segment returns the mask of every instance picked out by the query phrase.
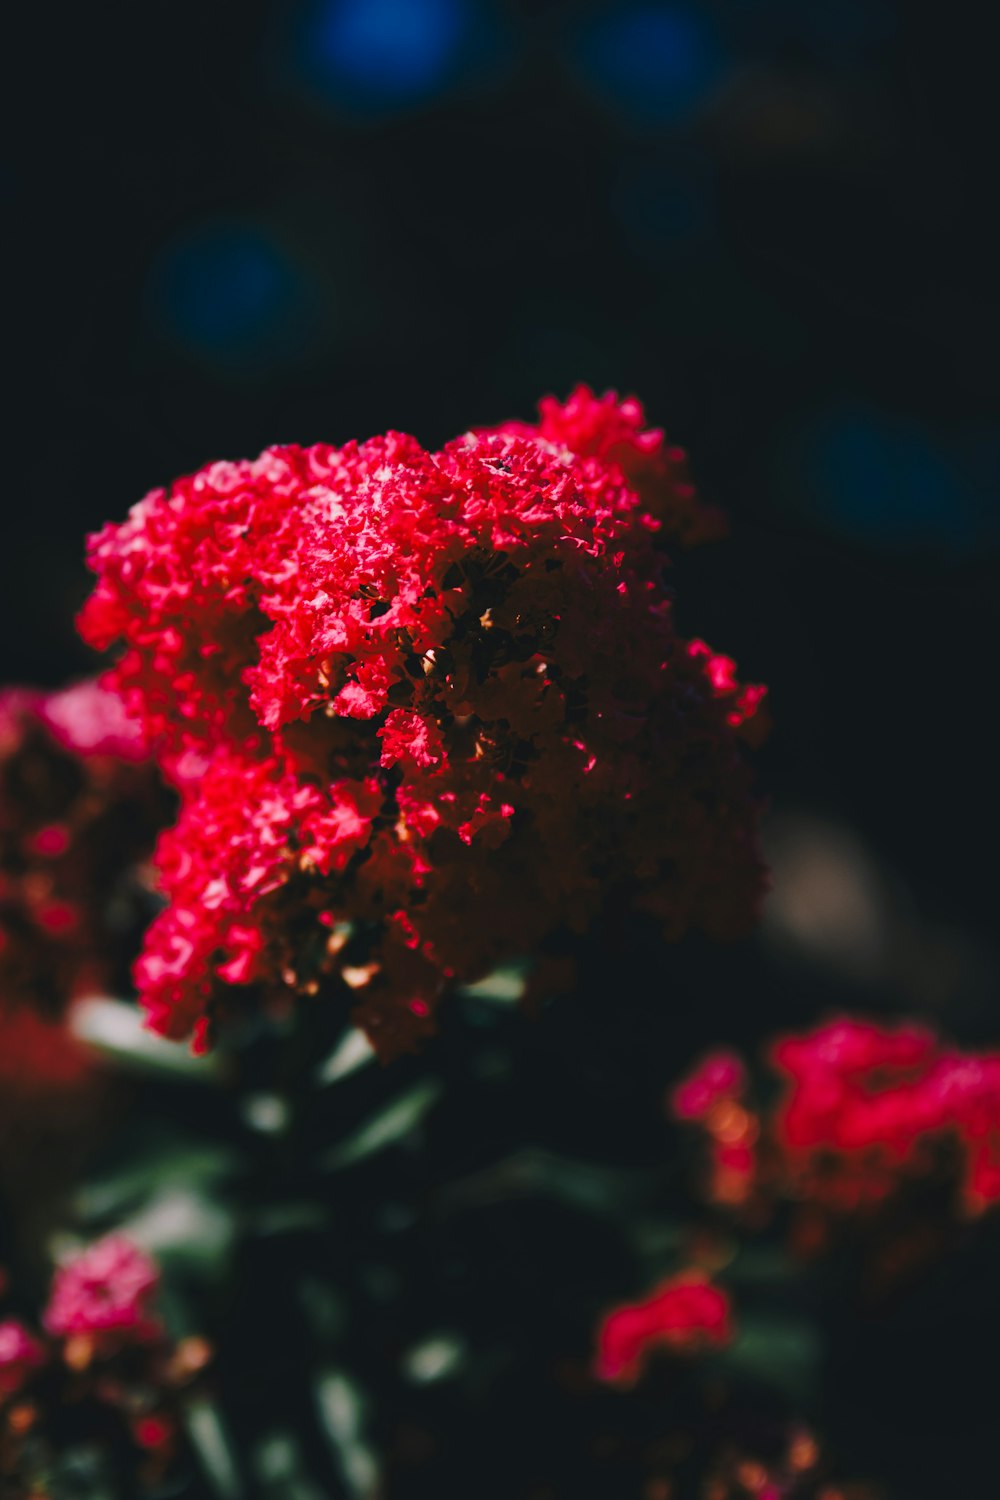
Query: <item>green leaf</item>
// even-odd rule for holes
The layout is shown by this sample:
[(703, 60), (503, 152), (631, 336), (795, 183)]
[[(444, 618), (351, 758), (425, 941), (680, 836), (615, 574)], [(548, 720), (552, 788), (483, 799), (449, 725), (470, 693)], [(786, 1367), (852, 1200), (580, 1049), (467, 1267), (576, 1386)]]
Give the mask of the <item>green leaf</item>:
[(205, 1083), (215, 1082), (219, 1074), (219, 1061), (215, 1056), (195, 1057), (186, 1046), (158, 1036), (145, 1028), (142, 1014), (135, 1006), (123, 1001), (102, 997), (94, 997), (79, 1002), (70, 1013), (70, 1027), (76, 1037), (124, 1070)]
[(346, 1484), (355, 1500), (369, 1500), (377, 1491), (379, 1472), (376, 1456), (364, 1438), (365, 1400), (357, 1383), (341, 1370), (329, 1369), (318, 1376), (315, 1383), (315, 1396), (318, 1415)]
[(392, 1145), (399, 1143), (415, 1130), (426, 1113), (440, 1097), (442, 1086), (438, 1080), (423, 1080), (372, 1116), (355, 1131), (324, 1153), (320, 1160), (321, 1170), (337, 1171)]
[(528, 964), (522, 963), (506, 965), (497, 969), (483, 979), (472, 984), (462, 986), (457, 990), (461, 996), (503, 1005), (515, 1005), (522, 999), (526, 986), (528, 974)]
[(51, 1470), (36, 1475), (36, 1482), (41, 1493), (62, 1495), (85, 1496), (87, 1500), (115, 1500), (117, 1490), (106, 1453), (95, 1445), (76, 1445), (55, 1458)]
[(254, 1444), (251, 1451), (251, 1461), (254, 1474), (264, 1494), (277, 1500), (325, 1500), (324, 1491), (307, 1477), (300, 1443), (294, 1434), (283, 1429), (267, 1433)]
[(334, 1345), (342, 1339), (348, 1320), (348, 1306), (346, 1296), (327, 1281), (319, 1277), (306, 1274), (301, 1277), (297, 1288), (299, 1301), (315, 1340), (320, 1344)]
[(814, 1389), (822, 1351), (818, 1333), (807, 1321), (776, 1313), (741, 1314), (736, 1341), (717, 1358), (731, 1373), (745, 1376), (770, 1386), (798, 1400), (809, 1400)]
[(271, 1092), (259, 1092), (245, 1096), (240, 1107), (242, 1117), (247, 1126), (260, 1134), (279, 1136), (287, 1132), (291, 1118), (291, 1111), (287, 1102), (278, 1095)]
[(569, 1205), (603, 1215), (611, 1209), (638, 1202), (649, 1177), (647, 1172), (610, 1168), (571, 1158), (540, 1148), (526, 1148), (478, 1172), (452, 1183), (441, 1192), (444, 1199), (467, 1203), (488, 1203), (521, 1196), (542, 1194)]
[(456, 1372), (461, 1365), (466, 1351), (466, 1346), (461, 1336), (453, 1333), (443, 1333), (428, 1339), (406, 1351), (402, 1360), (403, 1373), (415, 1384), (428, 1384), (448, 1377)]
[(352, 1074), (373, 1061), (376, 1055), (375, 1050), (363, 1031), (357, 1028), (350, 1028), (338, 1045), (317, 1071), (317, 1080), (322, 1086), (336, 1082)]
[(191, 1444), (199, 1458), (206, 1477), (219, 1500), (239, 1500), (244, 1492), (232, 1442), (217, 1406), (206, 1398), (195, 1398), (185, 1408), (185, 1424)]
[(248, 1214), (248, 1222), (254, 1233), (262, 1237), (285, 1234), (300, 1234), (304, 1232), (324, 1230), (331, 1224), (330, 1207), (324, 1203), (304, 1201), (289, 1201), (262, 1205)]
[(204, 1194), (178, 1187), (168, 1187), (154, 1194), (143, 1209), (121, 1223), (120, 1229), (164, 1266), (183, 1265), (210, 1271), (223, 1269), (234, 1235), (234, 1223), (230, 1211)]
[(155, 1142), (144, 1131), (126, 1141), (128, 1152), (125, 1160), (81, 1185), (77, 1191), (75, 1205), (78, 1216), (85, 1222), (108, 1218), (121, 1218), (126, 1212), (136, 1209), (165, 1188), (176, 1185), (210, 1194), (216, 1192), (219, 1183), (234, 1175), (240, 1168), (239, 1154), (226, 1146), (197, 1144), (189, 1141)]
[(788, 1250), (781, 1244), (765, 1244), (743, 1243), (728, 1275), (731, 1282), (743, 1287), (787, 1289), (790, 1283), (803, 1281), (803, 1265), (791, 1256)]

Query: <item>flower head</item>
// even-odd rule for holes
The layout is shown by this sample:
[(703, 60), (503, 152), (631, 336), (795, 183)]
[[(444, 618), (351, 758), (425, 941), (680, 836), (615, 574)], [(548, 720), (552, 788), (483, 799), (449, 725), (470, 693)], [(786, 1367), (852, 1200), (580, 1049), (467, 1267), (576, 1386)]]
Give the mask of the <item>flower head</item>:
[(676, 1118), (697, 1123), (708, 1137), (713, 1168), (709, 1193), (717, 1202), (744, 1203), (756, 1187), (790, 1192), (798, 1201), (835, 1209), (850, 1209), (884, 1200), (908, 1179), (933, 1164), (938, 1145), (949, 1146), (966, 1209), (977, 1212), (1000, 1200), (1000, 1052), (964, 1052), (943, 1042), (930, 1027), (915, 1022), (893, 1025), (842, 1015), (803, 1033), (781, 1036), (770, 1050), (770, 1062), (785, 1084), (775, 1106), (763, 1116), (745, 1105), (746, 1074), (738, 1058), (719, 1053), (709, 1058), (674, 1090), (670, 1100)]
[(746, 1070), (741, 1060), (736, 1054), (725, 1051), (717, 1051), (706, 1056), (691, 1074), (686, 1077), (675, 1089), (672, 1099), (673, 1111), (678, 1118), (686, 1120), (703, 1120), (719, 1102), (728, 1101), (741, 1094), (746, 1082)]
[(124, 1235), (114, 1233), (70, 1259), (54, 1273), (42, 1338), (17, 1320), (0, 1321), (0, 1441), (4, 1495), (36, 1495), (43, 1474), (45, 1494), (71, 1490), (83, 1467), (112, 1458), (121, 1483), (131, 1495), (159, 1488), (183, 1443), (182, 1402), (213, 1356), (210, 1344), (194, 1335), (175, 1343), (151, 1316), (150, 1303), (158, 1281), (156, 1268)]
[(838, 1018), (803, 1036), (784, 1037), (773, 1047), (773, 1063), (789, 1082), (775, 1121), (776, 1137), (800, 1169), (827, 1155), (841, 1164), (841, 1181), (866, 1195), (883, 1196), (913, 1163), (919, 1146), (946, 1136), (957, 1144), (963, 1167), (963, 1190), (968, 1206), (979, 1209), (1000, 1199), (1000, 1053), (965, 1054), (943, 1045), (929, 1028), (912, 1024), (890, 1027), (851, 1018)]
[(159, 1328), (150, 1310), (150, 1303), (158, 1285), (158, 1270), (144, 1253), (123, 1234), (111, 1234), (66, 1261), (56, 1272), (44, 1318), (46, 1330), (56, 1336), (112, 1334), (125, 1339), (143, 1341)]
[(20, 1322), (13, 1320), (0, 1321), (0, 1401), (19, 1390), (32, 1371), (45, 1363), (46, 1354), (43, 1347)]
[(707, 1347), (725, 1345), (732, 1336), (730, 1302), (725, 1292), (698, 1273), (684, 1273), (665, 1283), (645, 1301), (621, 1306), (607, 1315), (599, 1330), (596, 1372), (601, 1380), (629, 1383), (637, 1377), (649, 1352), (660, 1345), (674, 1352), (689, 1352)]
[(504, 958), (534, 951), (554, 932), (582, 930), (606, 901), (631, 901), (657, 914), (671, 935), (696, 926), (718, 936), (742, 931), (752, 922), (763, 879), (755, 841), (755, 811), (740, 739), (758, 704), (676, 635), (655, 540), (675, 524), (646, 501), (646, 479), (671, 470), (661, 435), (644, 431), (640, 407), (576, 393), (560, 418), (546, 405), (540, 425), (465, 435), (433, 454), (398, 433), (343, 447), (271, 448), (254, 462), (215, 464), (140, 502), (126, 521), (93, 538), (90, 559), (99, 580), (80, 622), (89, 641), (125, 647), (109, 677), (182, 794), (181, 816), (159, 845), (158, 864), (168, 907), (152, 927), (136, 973), (151, 1025), (169, 1036), (200, 1035), (245, 987), (312, 993), (339, 980), (356, 992), (359, 1019), (384, 1055), (412, 1045), (432, 1027), (435, 1006), (452, 982), (475, 980)]

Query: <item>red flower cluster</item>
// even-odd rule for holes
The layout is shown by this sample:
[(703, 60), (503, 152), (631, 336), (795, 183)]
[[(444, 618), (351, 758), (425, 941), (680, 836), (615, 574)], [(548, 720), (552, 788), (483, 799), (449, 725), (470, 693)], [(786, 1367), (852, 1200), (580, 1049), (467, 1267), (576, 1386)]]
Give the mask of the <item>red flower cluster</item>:
[(46, 1353), (43, 1345), (17, 1320), (8, 1319), (0, 1323), (0, 1402), (21, 1388), (34, 1371), (45, 1363)]
[[(94, 683), (86, 682), (52, 694), (16, 689), (0, 693), (0, 1015), (6, 1032), (14, 1011), (30, 1005), (57, 1017), (74, 996), (107, 985), (113, 978), (131, 927), (137, 926), (142, 892), (135, 869), (151, 854), (157, 827), (166, 820), (168, 804), (136, 727), (127, 719), (119, 699)], [(67, 1063), (65, 1048), (56, 1061)], [(30, 1022), (14, 1029), (32, 1031)]]
[(98, 1435), (130, 1448), (144, 1483), (160, 1481), (177, 1445), (179, 1434), (178, 1393), (195, 1379), (211, 1357), (205, 1341), (193, 1337), (174, 1344), (166, 1339), (151, 1310), (158, 1283), (158, 1270), (139, 1249), (122, 1235), (112, 1235), (67, 1260), (55, 1275), (43, 1321), (48, 1337), (37, 1336), (17, 1318), (0, 1321), (0, 1486), (5, 1494), (35, 1494), (33, 1479), (41, 1469), (53, 1477), (82, 1434), (91, 1446)]
[[(745, 1105), (746, 1076), (737, 1059), (711, 1057), (673, 1093), (672, 1104), (677, 1117), (701, 1122), (713, 1144), (713, 1197), (718, 1201), (743, 1201), (756, 1183), (843, 1208), (883, 1199), (906, 1177), (930, 1162), (929, 1150), (938, 1142), (950, 1142), (961, 1160), (961, 1186), (966, 1205), (975, 1211), (1000, 1200), (1000, 1053), (966, 1053), (944, 1045), (930, 1029), (914, 1024), (892, 1027), (841, 1017), (805, 1035), (781, 1038), (771, 1051), (772, 1064), (787, 1082), (776, 1108), (763, 1121)], [(738, 1164), (745, 1172), (741, 1195), (719, 1190), (719, 1168), (737, 1165), (724, 1153), (745, 1151)], [(760, 1135), (764, 1148), (756, 1155), (752, 1148)]]
[(969, 1054), (944, 1046), (930, 1030), (914, 1025), (889, 1028), (843, 1018), (805, 1037), (782, 1039), (773, 1050), (773, 1063), (791, 1082), (775, 1121), (776, 1134), (793, 1161), (810, 1163), (827, 1152), (837, 1155), (863, 1188), (877, 1194), (889, 1190), (905, 1167), (917, 1161), (918, 1148), (937, 1137), (949, 1137), (957, 1144), (962, 1160), (962, 1187), (968, 1206), (979, 1209), (1000, 1199), (1000, 1053)]
[(727, 1343), (732, 1336), (730, 1301), (727, 1294), (698, 1273), (686, 1273), (671, 1279), (643, 1302), (623, 1306), (610, 1312), (600, 1326), (595, 1371), (601, 1380), (629, 1383), (639, 1375), (648, 1352), (655, 1347), (664, 1346), (674, 1352), (690, 1352)]
[(732, 1053), (720, 1051), (707, 1055), (691, 1075), (675, 1088), (672, 1108), (679, 1119), (699, 1121), (705, 1119), (718, 1104), (728, 1102), (742, 1093), (746, 1083), (746, 1070), (740, 1058)]
[(57, 1337), (88, 1336), (96, 1345), (108, 1340), (147, 1340), (157, 1334), (159, 1326), (149, 1310), (158, 1285), (158, 1272), (153, 1263), (126, 1237), (113, 1233), (63, 1264), (56, 1272), (43, 1322), (47, 1330)]
[(763, 880), (755, 842), (755, 812), (738, 733), (763, 691), (737, 687), (730, 662), (676, 636), (655, 540), (693, 534), (703, 515), (661, 433), (643, 430), (640, 406), (578, 390), (566, 405), (544, 402), (540, 424), (465, 435), (433, 455), (398, 433), (343, 447), (273, 447), (254, 462), (219, 463), (150, 496), (91, 541), (90, 562), (100, 579), (80, 621), (85, 638), (101, 649), (123, 640), (125, 650), (110, 677), (183, 795), (181, 815), (157, 853), (161, 884), (170, 904), (151, 929), (137, 974), (151, 1027), (169, 1036), (207, 1041), (212, 1019), (246, 985), (311, 993), (336, 976), (363, 992), (357, 1017), (384, 1056), (411, 1046), (432, 1027), (434, 1009), (451, 981), (471, 981), (560, 930), (582, 930), (605, 900), (633, 900), (656, 912), (672, 935), (693, 926), (724, 936), (751, 924)]

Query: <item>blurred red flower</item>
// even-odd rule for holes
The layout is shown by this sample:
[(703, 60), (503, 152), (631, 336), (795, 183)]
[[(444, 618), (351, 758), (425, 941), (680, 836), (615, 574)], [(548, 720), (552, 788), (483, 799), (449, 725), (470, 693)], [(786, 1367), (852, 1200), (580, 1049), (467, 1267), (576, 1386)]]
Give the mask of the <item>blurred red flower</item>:
[(608, 1381), (630, 1382), (637, 1377), (650, 1350), (663, 1346), (674, 1352), (688, 1352), (726, 1344), (732, 1337), (730, 1301), (725, 1292), (698, 1273), (692, 1272), (680, 1275), (665, 1283), (645, 1301), (621, 1306), (608, 1314), (600, 1326), (595, 1370), (599, 1378)]

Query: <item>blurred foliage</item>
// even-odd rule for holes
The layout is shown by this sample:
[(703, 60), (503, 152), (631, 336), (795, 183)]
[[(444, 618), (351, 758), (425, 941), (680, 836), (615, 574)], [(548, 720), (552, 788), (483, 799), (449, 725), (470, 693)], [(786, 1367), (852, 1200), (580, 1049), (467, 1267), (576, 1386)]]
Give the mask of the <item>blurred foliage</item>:
[[(459, 1476), (478, 1465), (477, 1489), (485, 1496), (531, 1495), (543, 1480), (554, 1495), (631, 1493), (662, 1434), (663, 1410), (648, 1397), (621, 1474), (608, 1455), (586, 1481), (588, 1443), (569, 1442), (569, 1425), (589, 1411), (613, 1431), (618, 1395), (601, 1391), (590, 1374), (597, 1323), (610, 1302), (642, 1292), (691, 1253), (690, 1195), (658, 1094), (608, 1100), (591, 1052), (601, 1015), (593, 1000), (564, 1024), (593, 1033), (553, 1085), (551, 1022), (532, 1023), (508, 1002), (520, 976), (501, 972), (455, 1004), (443, 1036), (421, 1057), (385, 1068), (371, 1063), (330, 1013), (302, 1016), (303, 1036), (266, 1026), (220, 1057), (208, 1087), (172, 1066), (152, 1073), (148, 1040), (116, 1002), (94, 1002), (83, 1023), (90, 1036), (114, 1030), (117, 1063), (144, 1078), (142, 1116), (114, 1135), (75, 1196), (74, 1217), (87, 1238), (115, 1225), (159, 1259), (167, 1274), (166, 1314), (175, 1337), (199, 1329), (218, 1349), (211, 1395), (189, 1413), (189, 1432), (201, 1479), (218, 1495), (463, 1493)], [(816, 1387), (815, 1307), (777, 1247), (727, 1267), (744, 1311), (736, 1345), (706, 1364), (706, 1376), (772, 1410), (802, 1413)], [(573, 1129), (540, 1130), (554, 1086), (569, 1108), (596, 1112), (604, 1139), (579, 1140)], [(503, 1459), (482, 1456), (499, 1438), (498, 1421), (523, 1433)], [(315, 1069), (315, 1056), (331, 1041), (333, 1058), (359, 1058), (353, 1067)], [(654, 1068), (666, 1084), (670, 1065), (663, 1053)], [(683, 1400), (698, 1406), (685, 1374)]]

